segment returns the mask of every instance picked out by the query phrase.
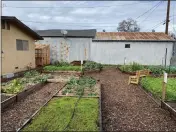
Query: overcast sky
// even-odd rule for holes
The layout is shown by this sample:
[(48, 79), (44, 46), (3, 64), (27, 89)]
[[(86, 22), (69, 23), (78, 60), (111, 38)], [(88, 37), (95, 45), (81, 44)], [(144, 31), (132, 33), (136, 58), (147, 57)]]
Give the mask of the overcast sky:
[[(146, 1), (142, 2), (138, 1), (78, 1), (80, 2), (74, 1), (71, 2), (69, 1), (13, 1), (15, 2), (10, 1), (8, 1), (1, 3), (3, 4), (2, 15), (11, 16), (15, 16), (31, 28), (40, 30), (45, 29), (97, 29), (97, 31), (101, 31), (104, 29), (107, 31), (117, 31), (117, 27), (119, 22), (125, 19), (130, 18), (136, 19), (140, 27), (143, 32), (150, 31), (153, 29), (158, 32), (165, 32), (165, 25), (162, 24), (166, 17), (166, 11), (167, 3), (166, 1), (162, 2), (155, 8), (149, 11), (147, 11), (160, 2), (158, 1)], [(176, 31), (176, 1), (171, 1), (170, 19), (169, 30), (174, 32), (174, 27)]]

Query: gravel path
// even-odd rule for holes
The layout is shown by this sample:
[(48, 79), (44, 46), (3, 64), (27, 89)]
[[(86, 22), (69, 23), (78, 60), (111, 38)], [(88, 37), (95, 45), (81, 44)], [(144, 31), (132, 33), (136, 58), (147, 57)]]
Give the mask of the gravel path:
[(30, 95), (25, 99), (24, 100), (17, 103), (8, 108), (2, 113), (1, 114), (1, 131), (14, 131), (20, 127), (21, 127), (24, 122), (37, 110), (48, 101), (48, 99), (52, 97), (52, 95), (64, 86), (64, 83), (50, 83), (46, 85), (45, 85), (42, 89)]
[(176, 131), (176, 121), (175, 121), (170, 117), (169, 112), (166, 111), (162, 109), (149, 97), (138, 87), (140, 86), (132, 85), (128, 85), (128, 79), (129, 75), (122, 74), (120, 71), (114, 68), (110, 68), (112, 69), (106, 69), (104, 70), (100, 73), (96, 73), (86, 74), (95, 78), (100, 81), (103, 85), (102, 92), (102, 102), (103, 130), (108, 131)]

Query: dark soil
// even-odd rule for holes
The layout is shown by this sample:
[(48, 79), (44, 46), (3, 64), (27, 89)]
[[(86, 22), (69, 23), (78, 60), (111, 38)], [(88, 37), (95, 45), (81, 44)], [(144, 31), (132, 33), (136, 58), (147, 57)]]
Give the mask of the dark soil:
[(129, 75), (124, 74), (120, 71), (114, 68), (109, 68), (111, 69), (105, 69), (101, 72), (100, 73), (96, 73), (86, 74), (91, 76), (95, 78), (101, 82), (103, 87), (102, 88), (102, 108), (103, 130), (106, 131), (176, 131), (176, 120), (175, 122), (173, 118), (171, 118), (169, 112), (162, 109), (148, 96), (144, 93), (144, 91), (139, 88), (140, 86), (130, 84), (129, 86), (128, 83), (128, 79)]
[(2, 113), (1, 114), (1, 131), (15, 131), (20, 127), (21, 127), (26, 120), (36, 111), (50, 99), (53, 95), (55, 93), (64, 86), (64, 83), (50, 83), (46, 85), (41, 89), (42, 90), (37, 91), (29, 96), (23, 100), (14, 104), (8, 108)]

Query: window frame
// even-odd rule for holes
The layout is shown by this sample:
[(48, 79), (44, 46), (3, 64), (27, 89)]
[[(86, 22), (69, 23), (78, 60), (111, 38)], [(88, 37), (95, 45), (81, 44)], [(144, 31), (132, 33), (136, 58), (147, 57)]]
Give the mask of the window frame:
[(131, 48), (131, 45), (129, 44), (125, 44), (125, 48)]
[(16, 50), (19, 51), (29, 51), (29, 44), (28, 40), (26, 40), (16, 39)]

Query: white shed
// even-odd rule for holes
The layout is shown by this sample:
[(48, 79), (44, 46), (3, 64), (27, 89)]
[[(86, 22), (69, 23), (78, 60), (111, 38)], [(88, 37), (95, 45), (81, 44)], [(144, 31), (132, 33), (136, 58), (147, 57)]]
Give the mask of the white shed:
[(124, 64), (125, 57), (126, 59), (126, 63), (135, 62), (145, 65), (164, 65), (165, 63), (165, 57), (166, 59), (166, 65), (170, 65), (170, 59), (172, 58), (173, 54), (173, 43), (176, 41), (167, 35), (163, 33), (157, 32), (98, 32), (97, 31), (96, 36), (91, 44), (91, 60), (94, 61), (99, 62), (103, 64)]
[(96, 31), (95, 29), (85, 30), (66, 30), (65, 29), (66, 33), (65, 35), (61, 33), (63, 31), (58, 29), (54, 29), (52, 30), (38, 30), (37, 33), (44, 38), (44, 40), (38, 41), (37, 40), (36, 44), (49, 44), (50, 46), (50, 57), (51, 63), (62, 60), (70, 62), (75, 61), (80, 61), (81, 59), (85, 60), (89, 60), (90, 58), (90, 45), (92, 42), (92, 38), (94, 38), (96, 33)]

